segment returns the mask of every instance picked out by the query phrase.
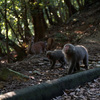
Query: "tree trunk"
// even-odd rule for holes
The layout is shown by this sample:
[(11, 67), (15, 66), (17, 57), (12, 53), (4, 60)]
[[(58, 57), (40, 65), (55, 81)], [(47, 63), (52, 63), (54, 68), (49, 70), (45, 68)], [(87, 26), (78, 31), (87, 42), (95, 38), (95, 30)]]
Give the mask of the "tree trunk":
[(56, 8), (54, 7), (53, 9), (52, 6), (49, 5), (48, 8), (49, 8), (49, 12), (52, 13), (53, 13), (54, 18), (56, 22), (56, 24), (61, 24), (62, 22), (60, 18), (58, 17)]
[[(22, 48), (20, 47), (14, 42), (8, 38), (8, 45), (10, 46), (17, 52), (18, 56), (17, 55), (18, 60), (22, 60), (24, 56), (25, 58), (26, 55), (25, 48)], [(6, 41), (5, 40), (5, 36), (1, 34), (0, 35), (0, 40), (5, 43)]]
[[(27, 19), (27, 8), (25, 0), (21, 0), (21, 2), (22, 10), (25, 10), (23, 11), (22, 12), (22, 18), (24, 25), (24, 30), (25, 38), (25, 42), (28, 43), (29, 41), (30, 36), (31, 38), (31, 32), (28, 26), (29, 25)], [(23, 6), (23, 4), (24, 4), (24, 5)]]
[(34, 41), (36, 42), (42, 40), (44, 38), (46, 29), (47, 29), (47, 27), (43, 14), (43, 9), (39, 7), (41, 6), (38, 4), (38, 3), (34, 5), (33, 4), (35, 1), (34, 0), (30, 0), (32, 1), (32, 5), (31, 3), (30, 5), (30, 9), (32, 17), (32, 22), (34, 26), (34, 30), (35, 34)]
[(81, 10), (83, 8), (82, 5), (81, 3), (80, 5), (80, 0), (77, 0), (78, 6), (79, 6), (79, 10)]
[(7, 9), (6, 11), (7, 7), (7, 0), (5, 0), (5, 23), (6, 35), (6, 44), (7, 52), (7, 56), (8, 60), (7, 58), (9, 64), (10, 61), (10, 54), (8, 42), (8, 26), (6, 18), (7, 20)]
[(51, 25), (55, 25), (55, 24), (52, 20), (51, 16), (49, 15), (48, 10), (49, 9), (45, 8), (45, 12), (48, 20), (50, 24)]
[(74, 13), (78, 12), (77, 11), (71, 3), (70, 0), (64, 0), (64, 1), (68, 7), (69, 15), (70, 18)]

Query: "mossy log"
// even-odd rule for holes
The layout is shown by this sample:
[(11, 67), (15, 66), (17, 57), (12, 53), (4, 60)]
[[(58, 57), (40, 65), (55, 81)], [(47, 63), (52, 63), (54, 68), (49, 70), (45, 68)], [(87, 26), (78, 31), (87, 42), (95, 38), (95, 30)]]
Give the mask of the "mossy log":
[(15, 79), (25, 81), (29, 79), (29, 77), (20, 73), (15, 71), (8, 68), (2, 68), (0, 71), (0, 80), (5, 81), (9, 80), (10, 77), (12, 80)]
[(71, 89), (76, 87), (80, 85), (82, 85), (87, 82), (91, 81), (96, 78), (100, 76), (100, 68), (95, 68), (93, 69), (92, 69), (85, 71), (77, 73), (70, 75), (65, 76), (61, 78), (48, 82), (37, 85), (32, 86), (22, 89), (6, 93), (2, 95), (0, 95), (0, 100), (50, 100), (55, 97), (63, 94), (63, 91), (66, 89)]

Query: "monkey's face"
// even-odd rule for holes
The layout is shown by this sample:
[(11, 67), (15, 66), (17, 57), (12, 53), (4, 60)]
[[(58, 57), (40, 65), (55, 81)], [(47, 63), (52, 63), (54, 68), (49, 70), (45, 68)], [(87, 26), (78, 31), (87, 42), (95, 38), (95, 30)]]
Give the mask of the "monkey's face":
[(71, 44), (65, 44), (63, 49), (64, 53), (69, 55), (75, 52), (75, 46)]
[(69, 49), (69, 45), (65, 45), (63, 49), (66, 54), (68, 53)]

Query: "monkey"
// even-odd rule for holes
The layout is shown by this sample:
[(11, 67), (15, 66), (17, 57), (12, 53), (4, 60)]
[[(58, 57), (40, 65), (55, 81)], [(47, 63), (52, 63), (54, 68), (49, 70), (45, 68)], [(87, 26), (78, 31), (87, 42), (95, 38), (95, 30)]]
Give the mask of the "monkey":
[(74, 73), (72, 72), (75, 71), (73, 72), (81, 70), (80, 69), (80, 61), (83, 61), (83, 63), (85, 66), (86, 71), (88, 68), (88, 53), (87, 49), (83, 46), (81, 45), (77, 45), (75, 46), (71, 44), (65, 44), (62, 50), (66, 58), (69, 63), (69, 67), (68, 74)]
[(46, 52), (46, 44), (47, 46), (46, 42), (41, 41), (37, 42), (34, 43), (34, 38), (32, 37), (27, 51), (28, 55), (29, 53), (32, 54), (40, 54)]
[(55, 42), (54, 38), (48, 38), (47, 43), (47, 50), (51, 50), (55, 48)]
[(67, 65), (67, 62), (63, 53), (62, 54), (62, 50), (56, 50), (52, 51), (48, 51), (47, 50), (46, 55), (50, 61), (51, 66), (50, 69), (53, 69), (56, 62), (56, 61), (60, 61), (58, 62), (61, 63), (61, 66), (59, 67), (66, 68), (64, 67), (66, 63)]
[(31, 44), (30, 49), (31, 50), (27, 53), (36, 54), (40, 54), (46, 52), (46, 47), (45, 42), (41, 41)]

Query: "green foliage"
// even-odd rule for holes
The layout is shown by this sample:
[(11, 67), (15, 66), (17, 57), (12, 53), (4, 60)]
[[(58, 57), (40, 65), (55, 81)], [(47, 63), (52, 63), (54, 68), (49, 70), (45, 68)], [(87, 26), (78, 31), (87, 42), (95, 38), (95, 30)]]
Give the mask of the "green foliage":
[[(15, 1), (11, 0), (7, 0), (7, 19), (10, 23), (15, 31), (16, 35), (17, 34), (18, 28), (18, 23), (20, 23), (22, 30), (23, 30), (24, 30), (23, 23), (23, 19), (22, 15), (24, 11), (24, 7), (25, 5), (27, 6), (27, 10), (28, 10), (27, 16), (29, 20), (31, 19), (31, 15), (28, 13), (30, 13), (28, 7), (31, 5), (26, 4), (24, 0), (13, 0)], [(33, 12), (38, 12), (37, 8), (38, 6), (44, 10), (46, 10), (44, 9), (49, 7), (47, 6), (51, 6), (55, 8), (56, 8), (57, 12), (57, 14), (59, 17), (60, 18), (64, 21), (62, 22), (66, 22), (67, 18), (66, 13), (67, 7), (64, 1), (65, 0), (47, 0), (49, 1), (45, 0), (37, 0), (37, 2), (29, 2), (29, 4), (31, 4)], [(0, 2), (0, 10), (2, 10), (3, 12), (4, 15), (4, 11), (3, 9), (5, 8), (5, 2), (6, 1), (2, 0)], [(78, 5), (76, 0), (71, 0), (72, 4), (77, 8), (78, 8)], [(12, 34), (12, 38), (13, 40), (14, 36), (13, 33), (10, 28), (9, 26), (9, 31), (11, 34), (9, 34), (10, 38)], [(4, 16), (2, 16), (0, 23), (5, 23)], [(5, 27), (5, 25), (2, 25), (1, 28), (1, 30), (5, 29), (2, 27)], [(47, 21), (46, 13), (44, 13), (45, 18)], [(19, 40), (21, 38), (20, 35), (18, 36)], [(51, 19), (55, 21), (55, 19), (56, 18), (52, 17), (54, 19)], [(23, 35), (24, 35), (24, 31), (23, 31)], [(80, 0), (81, 3), (82, 0)], [(29, 29), (32, 30), (32, 28)], [(53, 14), (52, 16), (54, 16)], [(37, 9), (34, 9), (35, 8)], [(19, 21), (21, 22), (18, 22)]]
[[(51, 25), (50, 20), (55, 23), (59, 24), (62, 23), (66, 23), (68, 19), (68, 14), (69, 14), (67, 5), (65, 4), (64, 0), (38, 0), (35, 2), (31, 2), (28, 0), (7, 0), (7, 7), (5, 8), (5, 0), (0, 0), (0, 34), (3, 34), (1, 37), (1, 39), (3, 35), (5, 35), (6, 38), (5, 20), (7, 20), (8, 30), (8, 38), (15, 42), (17, 44), (23, 44), (19, 41), (21, 40), (23, 41), (27, 38), (28, 34), (34, 34), (34, 23), (32, 23), (32, 15), (31, 13), (35, 14), (34, 15), (43, 10), (43, 15), (46, 21), (47, 23), (48, 21), (48, 25)], [(60, 34), (58, 32), (56, 36), (59, 40), (64, 41), (66, 40), (66, 36), (64, 34)], [(77, 1), (78, 0), (69, 0), (74, 7), (78, 10), (79, 10), (79, 5)], [(86, 0), (79, 0), (80, 5), (84, 6), (84, 1)], [(7, 17), (5, 19), (5, 10), (6, 8), (7, 13)], [(95, 1), (93, 0), (89, 0), (89, 2)], [(26, 33), (26, 28), (28, 32)], [(47, 13), (46, 11), (47, 9)], [(30, 2), (27, 2), (28, 1)], [(53, 9), (50, 9), (51, 8)]]
[(60, 33), (56, 33), (55, 38), (56, 41), (59, 41), (63, 43), (64, 42), (68, 40), (65, 34)]

